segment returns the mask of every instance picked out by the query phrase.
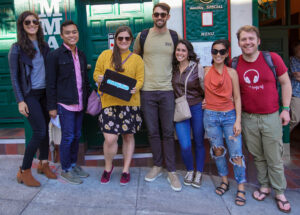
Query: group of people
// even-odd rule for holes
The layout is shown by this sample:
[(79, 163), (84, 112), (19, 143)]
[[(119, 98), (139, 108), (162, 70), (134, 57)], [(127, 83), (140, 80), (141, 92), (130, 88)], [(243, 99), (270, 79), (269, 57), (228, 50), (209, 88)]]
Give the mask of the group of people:
[[(124, 164), (119, 184), (125, 185), (130, 182), (130, 166), (135, 146), (134, 134), (140, 130), (143, 116), (148, 132), (148, 138), (153, 156), (153, 166), (145, 176), (145, 181), (152, 182), (162, 174), (164, 162), (168, 173), (167, 178), (173, 190), (179, 191), (183, 188), (176, 172), (174, 137), (175, 129), (187, 173), (184, 177), (184, 184), (199, 188), (202, 182), (205, 157), (204, 130), (210, 142), (210, 153), (215, 162), (222, 181), (215, 191), (221, 197), (229, 190), (228, 169), (225, 152), (229, 152), (229, 160), (233, 167), (235, 179), (238, 185), (235, 202), (238, 206), (246, 205), (246, 194), (244, 185), (246, 181), (245, 161), (242, 149), (242, 141), (253, 156), (260, 188), (251, 195), (258, 201), (263, 201), (273, 188), (278, 209), (284, 212), (291, 212), (291, 207), (284, 194), (286, 187), (282, 157), (282, 125), (287, 125), (290, 120), (289, 109), (292, 91), (288, 70), (280, 56), (272, 52), (261, 52), (257, 49), (260, 44), (260, 34), (255, 26), (242, 26), (237, 33), (238, 44), (243, 54), (233, 60), (229, 59), (230, 41), (223, 39), (214, 41), (211, 48), (212, 66), (203, 68), (190, 42), (180, 37), (175, 31), (168, 29), (166, 24), (170, 17), (170, 7), (165, 3), (158, 3), (154, 6), (152, 17), (154, 26), (139, 33), (135, 40), (132, 53), (129, 48), (134, 39), (131, 30), (128, 26), (121, 26), (116, 30), (113, 50), (104, 50), (98, 58), (93, 76), (95, 82), (100, 86), (105, 72), (109, 69), (137, 80), (136, 86), (129, 92), (133, 95), (128, 102), (99, 91), (102, 107), (99, 117), (100, 128), (104, 136), (104, 147), (105, 166), (101, 179), (102, 184), (109, 184), (114, 167), (113, 159), (117, 152), (119, 134), (123, 139)], [(70, 20), (61, 23), (61, 37), (63, 41), (61, 47), (49, 53), (49, 47), (44, 41), (37, 14), (27, 11), (20, 15), (17, 26), (19, 40), (12, 47), (9, 54), (9, 61), (12, 82), (20, 113), (27, 117), (33, 131), (33, 135), (25, 151), (23, 162), (17, 175), (17, 180), (29, 186), (41, 186), (31, 173), (31, 166), (34, 155), (39, 147), (39, 160), (38, 173), (44, 173), (48, 178), (55, 179), (56, 175), (50, 170), (48, 160), (48, 144), (47, 125), (50, 119), (59, 116), (62, 132), (62, 138), (60, 148), (60, 157), (62, 169), (61, 177), (71, 184), (82, 184), (81, 178), (90, 176), (77, 163), (78, 146), (81, 133), (82, 121), (90, 92), (85, 55), (76, 46), (79, 39), (78, 26)], [(174, 122), (175, 100), (185, 95), (192, 116), (186, 120)], [(276, 83), (281, 85), (283, 112), (279, 113), (279, 100)], [(298, 81), (299, 57), (294, 60), (296, 71), (292, 70), (293, 77)], [(192, 151), (191, 131), (195, 146), (195, 159)], [(300, 92), (293, 92), (293, 96), (297, 96)], [(226, 148), (223, 140), (225, 136)]]

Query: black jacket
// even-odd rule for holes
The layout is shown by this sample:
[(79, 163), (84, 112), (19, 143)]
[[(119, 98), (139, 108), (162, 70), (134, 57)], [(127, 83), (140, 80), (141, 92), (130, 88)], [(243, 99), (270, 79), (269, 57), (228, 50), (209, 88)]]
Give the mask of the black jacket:
[[(11, 78), (11, 80), (15, 96), (17, 103), (24, 101), (24, 97), (29, 93), (32, 88), (31, 77), (31, 72), (33, 68), (32, 60), (20, 47), (17, 43), (14, 43), (11, 48), (8, 54), (8, 58)], [(46, 62), (46, 57), (50, 50), (48, 44), (44, 43), (42, 50), (40, 50), (45, 62)]]
[[(68, 105), (79, 104), (78, 97), (78, 93), (76, 81), (76, 76), (74, 64), (72, 55), (71, 51), (67, 49), (63, 44), (59, 48), (49, 53), (47, 58), (46, 71), (46, 82), (47, 104), (48, 111), (57, 109), (57, 103), (62, 103)], [(83, 104), (84, 109), (86, 108), (88, 96), (90, 92), (90, 88), (89, 83), (87, 69), (87, 63), (85, 54), (82, 51), (78, 50), (78, 53), (80, 64), (82, 80)]]

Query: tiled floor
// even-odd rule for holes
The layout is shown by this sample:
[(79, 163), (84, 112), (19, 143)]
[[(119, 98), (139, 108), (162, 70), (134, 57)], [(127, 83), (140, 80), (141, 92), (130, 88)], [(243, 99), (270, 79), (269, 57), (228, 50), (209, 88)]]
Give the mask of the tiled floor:
[[(300, 127), (298, 127), (296, 131), (295, 130), (291, 136), (291, 145), (290, 149), (291, 155), (291, 162), (285, 165), (285, 173), (287, 181), (288, 188), (300, 188)], [(0, 129), (0, 140), (11, 139), (25, 139), (24, 129), (20, 128), (14, 129)], [(94, 151), (89, 151), (85, 154), (82, 146), (80, 152), (79, 156), (81, 161), (80, 161), (82, 165), (91, 166), (104, 166), (104, 160), (84, 160), (84, 155), (103, 155), (102, 149)], [(253, 162), (253, 158), (246, 150), (244, 154), (245, 154), (247, 169), (246, 168), (248, 182), (253, 184), (257, 184), (256, 175), (256, 170)], [(24, 154), (24, 144), (0, 144), (0, 154)], [(209, 143), (205, 140), (206, 153), (206, 157), (204, 171), (209, 174), (217, 175), (217, 170), (215, 165), (209, 154)], [(138, 167), (143, 166), (152, 166), (152, 158), (146, 158), (144, 159), (134, 159), (132, 162), (132, 166)], [(177, 161), (176, 159), (178, 169), (185, 169), (181, 157), (178, 142), (176, 145), (177, 157)], [(147, 153), (151, 152), (150, 148), (137, 148), (134, 153)], [(124, 165), (122, 159), (113, 161), (115, 166), (120, 166)], [(229, 177), (234, 179), (233, 174), (232, 165), (229, 165)], [(119, 150), (118, 154), (121, 154), (121, 150)]]

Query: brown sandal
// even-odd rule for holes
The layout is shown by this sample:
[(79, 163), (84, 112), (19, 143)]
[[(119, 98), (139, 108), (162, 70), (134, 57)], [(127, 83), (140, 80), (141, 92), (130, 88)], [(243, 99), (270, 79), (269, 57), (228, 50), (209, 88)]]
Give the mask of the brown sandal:
[(282, 203), (282, 206), (286, 205), (284, 204), (289, 204), (289, 201), (285, 200), (287, 201), (284, 201), (275, 197), (275, 199), (278, 209), (282, 212), (286, 213), (290, 213), (291, 211), (291, 205), (290, 208), (287, 210), (286, 210), (280, 207), (279, 202)]
[(262, 191), (259, 189), (257, 190), (256, 190), (259, 194), (259, 198), (262, 194), (263, 195), (265, 196), (261, 199), (258, 198), (254, 196), (254, 194), (255, 190), (252, 194), (252, 196), (255, 200), (259, 201), (263, 201), (270, 193), (270, 192), (267, 193)]

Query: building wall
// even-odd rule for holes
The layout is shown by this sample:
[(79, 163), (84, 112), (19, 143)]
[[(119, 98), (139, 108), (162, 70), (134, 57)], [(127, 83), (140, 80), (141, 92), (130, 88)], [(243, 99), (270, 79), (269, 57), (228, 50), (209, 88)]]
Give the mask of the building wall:
[(236, 56), (241, 54), (241, 50), (238, 46), (238, 41), (236, 35), (236, 33), (241, 26), (246, 25), (252, 25), (253, 21), (252, 8), (252, 1), (254, 0), (231, 0), (231, 46), (232, 56)]
[[(252, 25), (253, 21), (251, 20), (253, 19), (252, 12), (252, 1), (254, 0), (231, 0), (231, 37), (232, 45), (231, 43), (232, 56), (235, 56), (241, 54), (240, 48), (238, 46), (237, 42), (236, 33), (239, 28), (240, 27), (247, 24)], [(168, 24), (168, 28), (170, 28), (176, 30), (179, 34), (183, 36), (183, 28), (182, 5), (182, 1), (176, 0), (162, 0), (159, 2), (164, 2), (170, 5), (171, 7), (171, 13), (170, 11), (171, 16), (169, 21)]]
[(182, 1), (178, 0), (162, 0), (159, 2), (164, 2), (170, 5), (171, 9), (170, 14), (170, 19), (168, 22), (168, 28), (169, 28), (176, 31), (183, 37), (183, 24), (182, 7)]

